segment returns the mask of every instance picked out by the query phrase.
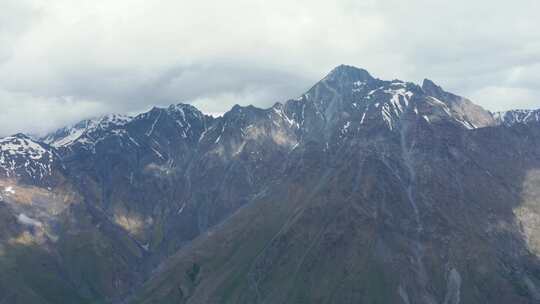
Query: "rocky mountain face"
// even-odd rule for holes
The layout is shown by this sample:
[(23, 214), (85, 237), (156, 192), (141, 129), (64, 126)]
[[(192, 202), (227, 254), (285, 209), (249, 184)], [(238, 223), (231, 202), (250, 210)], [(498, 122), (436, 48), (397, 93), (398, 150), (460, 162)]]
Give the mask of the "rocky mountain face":
[(494, 119), (496, 120), (498, 124), (502, 124), (507, 126), (511, 126), (517, 124), (527, 124), (531, 123), (540, 122), (540, 110), (508, 110), (510, 111), (498, 112), (493, 114)]
[(339, 66), (299, 98), (276, 104), (268, 109), (236, 106), (219, 118), (208, 117), (192, 106), (183, 104), (154, 109), (134, 117), (110, 115), (63, 128), (39, 140), (20, 135), (0, 139), (0, 303), (405, 303), (537, 303), (540, 299), (540, 124), (535, 111), (512, 111), (492, 114), (464, 98), (445, 91), (428, 79), (421, 86), (397, 80), (387, 81), (372, 77), (367, 71), (349, 66)]

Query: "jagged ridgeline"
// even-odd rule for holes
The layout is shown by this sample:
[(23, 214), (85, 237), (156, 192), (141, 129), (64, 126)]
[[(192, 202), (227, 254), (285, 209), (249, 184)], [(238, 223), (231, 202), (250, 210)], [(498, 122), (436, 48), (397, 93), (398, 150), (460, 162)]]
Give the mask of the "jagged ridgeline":
[(300, 97), (266, 108), (236, 106), (219, 118), (207, 116), (188, 103), (152, 109), (138, 116), (108, 115), (62, 128), (40, 139), (21, 134), (0, 139), (0, 303), (438, 303), (537, 303), (540, 297), (540, 112), (525, 109), (493, 114), (465, 98), (449, 93), (428, 79), (421, 85), (397, 80), (387, 81), (374, 78), (366, 70), (340, 65)]

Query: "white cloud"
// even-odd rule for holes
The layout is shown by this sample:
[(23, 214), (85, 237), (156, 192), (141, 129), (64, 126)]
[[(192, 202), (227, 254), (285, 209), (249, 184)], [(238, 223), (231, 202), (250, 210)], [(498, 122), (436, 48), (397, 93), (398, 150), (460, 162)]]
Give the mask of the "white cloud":
[(100, 103), (78, 99), (76, 100), (71, 97), (47, 98), (37, 96), (33, 96), (26, 93), (13, 93), (0, 90), (0, 100), (1, 104), (0, 119), (0, 134), (12, 134), (20, 132), (42, 135), (56, 127), (76, 122), (80, 118), (90, 115), (103, 114), (107, 112), (107, 107)]
[(280, 0), (270, 1), (236, 0), (227, 1), (129, 0), (108, 1), (104, 0), (1, 0), (0, 17), (0, 135), (21, 131), (38, 131), (49, 130), (66, 122), (105, 112), (137, 112), (154, 105), (163, 105), (179, 101), (194, 101), (208, 112), (221, 112), (231, 105), (251, 103), (263, 106), (298, 95), (335, 66), (342, 63), (364, 67), (380, 78), (399, 78), (418, 82), (427, 77), (452, 90), (475, 98), (477, 102), (491, 109), (498, 109), (519, 106), (540, 107), (538, 66), (540, 62), (540, 22), (536, 16), (540, 3), (535, 0), (519, 0), (495, 3), (487, 0), (469, 1), (386, 0), (290, 1)]
[(503, 111), (510, 108), (517, 109), (521, 109), (534, 108), (538, 107), (540, 94), (540, 90), (536, 90), (516, 87), (508, 87), (488, 86), (490, 87), (485, 87), (477, 91), (472, 92), (470, 96), (472, 100), (481, 100), (491, 105), (490, 109), (494, 111)]

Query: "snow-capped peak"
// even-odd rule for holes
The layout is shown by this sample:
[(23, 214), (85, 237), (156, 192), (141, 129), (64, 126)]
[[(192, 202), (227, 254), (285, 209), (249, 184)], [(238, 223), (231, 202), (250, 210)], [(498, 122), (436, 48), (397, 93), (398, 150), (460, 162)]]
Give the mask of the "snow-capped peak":
[(97, 126), (106, 129), (106, 128), (115, 127), (120, 127), (125, 125), (130, 122), (133, 118), (131, 116), (119, 114), (108, 114), (103, 116), (97, 121)]
[(29, 158), (35, 160), (39, 160), (43, 158), (47, 151), (43, 146), (32, 139), (28, 136), (24, 134), (16, 134), (16, 135), (5, 137), (0, 139), (0, 153), (6, 153), (10, 155), (21, 155)]
[(511, 126), (516, 124), (523, 123), (540, 122), (540, 109), (534, 110), (520, 109), (516, 110), (512, 110), (492, 113), (495, 119), (498, 123), (508, 126)]
[(171, 104), (168, 108), (169, 111), (183, 112), (185, 111), (200, 112), (197, 108), (190, 104), (184, 103), (180, 103), (176, 104)]
[(0, 139), (0, 173), (8, 177), (13, 177), (25, 175), (29, 176), (35, 179), (42, 179), (52, 173), (52, 165), (55, 159), (55, 155), (48, 146), (32, 139), (28, 136), (23, 134), (15, 134), (17, 135), (5, 137)]
[(180, 103), (178, 104), (170, 105), (167, 110), (171, 115), (173, 117), (182, 138), (186, 138), (190, 137), (194, 135), (193, 124), (195, 124), (197, 128), (201, 128), (200, 124), (204, 121), (204, 114), (195, 107), (189, 104)]
[(124, 126), (132, 120), (131, 116), (116, 114), (109, 114), (93, 119), (84, 120), (76, 124), (62, 128), (53, 133), (46, 136), (43, 140), (46, 143), (57, 148), (69, 146), (70, 145), (85, 137), (85, 135), (90, 134), (99, 130), (111, 130), (120, 128)]

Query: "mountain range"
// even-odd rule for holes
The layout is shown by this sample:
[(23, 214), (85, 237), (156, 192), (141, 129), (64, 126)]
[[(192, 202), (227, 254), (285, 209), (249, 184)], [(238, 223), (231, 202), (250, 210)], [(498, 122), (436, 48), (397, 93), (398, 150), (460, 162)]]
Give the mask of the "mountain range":
[(265, 109), (237, 105), (220, 117), (209, 117), (190, 104), (177, 104), (164, 108), (155, 107), (134, 117), (112, 114), (67, 126), (40, 138), (19, 134), (0, 139), (0, 303), (421, 303), (432, 304), (485, 303), (540, 303), (540, 110), (512, 110), (493, 114), (465, 98), (448, 92), (427, 78), (422, 85), (397, 80), (383, 81), (356, 67), (340, 65), (301, 96)]

